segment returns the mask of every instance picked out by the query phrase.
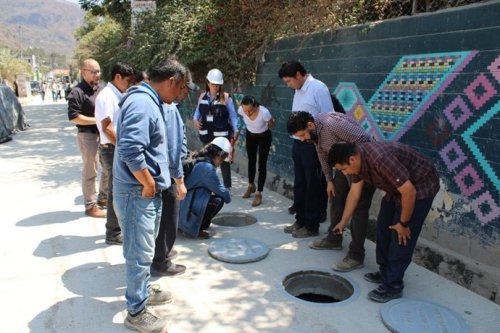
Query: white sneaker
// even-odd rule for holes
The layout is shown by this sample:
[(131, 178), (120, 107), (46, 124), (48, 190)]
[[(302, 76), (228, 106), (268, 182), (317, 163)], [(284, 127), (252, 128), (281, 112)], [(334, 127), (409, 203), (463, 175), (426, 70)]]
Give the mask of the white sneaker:
[(129, 329), (138, 331), (142, 333), (167, 333), (167, 321), (163, 319), (159, 318), (152, 313), (146, 308), (139, 313), (135, 316), (131, 316), (129, 312), (125, 320), (124, 325)]

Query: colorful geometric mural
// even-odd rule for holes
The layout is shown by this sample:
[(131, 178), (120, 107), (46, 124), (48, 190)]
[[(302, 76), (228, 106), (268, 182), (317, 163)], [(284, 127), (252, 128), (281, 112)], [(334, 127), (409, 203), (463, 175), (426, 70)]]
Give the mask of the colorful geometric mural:
[[(438, 111), (425, 127), (430, 142), (436, 147), (443, 163), (454, 176), (451, 178), (459, 192), (471, 200), (471, 208), (477, 219), (483, 225), (500, 218), (500, 209), (498, 200), (500, 189), (500, 173), (498, 159), (499, 148), (493, 148), (488, 145), (486, 138), (493, 139), (496, 143), (500, 137), (500, 101), (495, 101), (500, 90), (500, 55), (494, 61), (470, 80), (459, 84), (466, 84), (462, 94), (452, 91), (455, 96), (451, 102), (443, 107), (435, 107)], [(347, 114), (357, 121), (374, 139), (396, 141), (406, 134), (439, 97), (446, 95), (446, 90), (461, 71), (478, 55), (478, 51), (457, 52), (403, 56), (367, 103), (354, 82), (340, 82), (334, 92), (344, 107)]]

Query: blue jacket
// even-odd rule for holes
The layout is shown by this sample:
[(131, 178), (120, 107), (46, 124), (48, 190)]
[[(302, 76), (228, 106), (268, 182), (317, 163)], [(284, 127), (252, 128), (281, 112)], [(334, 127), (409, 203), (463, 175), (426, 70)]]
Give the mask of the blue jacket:
[(183, 170), (181, 161), (187, 156), (187, 143), (185, 133), (185, 127), (181, 116), (175, 103), (168, 104), (164, 103), (163, 108), (165, 117), (165, 121), (167, 141), (167, 153), (169, 157), (169, 169), (171, 177), (175, 178), (179, 178), (183, 176)]
[(178, 228), (194, 237), (198, 235), (209, 199), (212, 192), (223, 199), (225, 203), (229, 203), (231, 199), (229, 192), (221, 182), (216, 172), (215, 166), (207, 160), (198, 161), (189, 175), (185, 180), (185, 185), (188, 191), (185, 199), (180, 203), (179, 222)]
[(131, 172), (147, 168), (155, 180), (157, 190), (167, 189), (171, 185), (167, 152), (167, 142), (165, 130), (165, 119), (162, 107), (163, 103), (157, 93), (147, 83), (141, 83), (141, 85), (130, 88), (120, 102), (121, 112), (117, 120), (117, 141), (113, 169), (113, 176), (114, 186), (121, 189), (141, 185)]

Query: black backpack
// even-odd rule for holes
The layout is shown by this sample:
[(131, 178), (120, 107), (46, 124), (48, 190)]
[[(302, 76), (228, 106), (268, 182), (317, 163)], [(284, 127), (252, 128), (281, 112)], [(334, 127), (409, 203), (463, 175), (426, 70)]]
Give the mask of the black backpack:
[(340, 113), (346, 114), (345, 110), (340, 102), (334, 94), (331, 94), (331, 98), (335, 112)]

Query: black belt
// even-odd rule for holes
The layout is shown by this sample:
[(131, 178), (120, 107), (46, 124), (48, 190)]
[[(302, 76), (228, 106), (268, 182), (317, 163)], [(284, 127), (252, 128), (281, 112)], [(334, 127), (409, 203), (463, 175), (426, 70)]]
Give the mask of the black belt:
[(97, 130), (96, 129), (88, 128), (78, 128), (78, 132), (81, 133), (97, 133)]
[(105, 148), (114, 149), (115, 147), (113, 144), (109, 143), (105, 144), (100, 144), (101, 147)]

